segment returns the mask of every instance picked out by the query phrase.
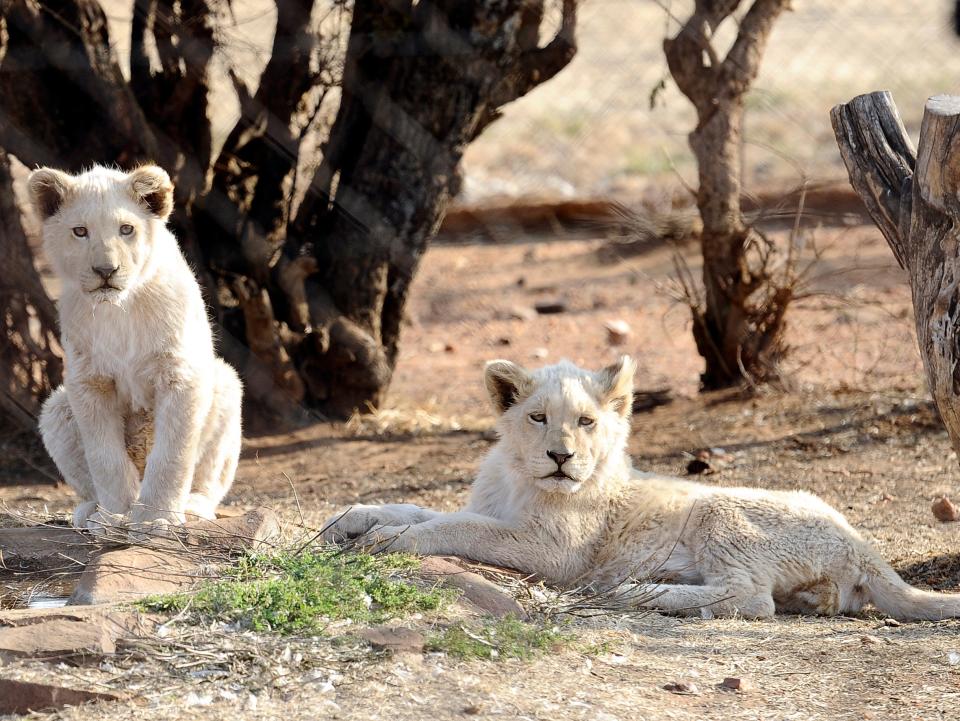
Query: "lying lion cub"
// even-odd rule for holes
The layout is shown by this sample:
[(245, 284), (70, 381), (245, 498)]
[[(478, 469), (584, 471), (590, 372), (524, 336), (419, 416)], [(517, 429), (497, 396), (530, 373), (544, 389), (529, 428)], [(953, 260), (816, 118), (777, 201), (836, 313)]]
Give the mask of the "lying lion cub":
[(808, 492), (714, 487), (634, 470), (626, 453), (635, 364), (627, 358), (594, 374), (566, 362), (531, 372), (506, 361), (492, 361), (485, 368), (486, 387), (501, 416), (497, 425), (500, 439), (484, 460), (465, 510), (443, 514), (409, 505), (356, 506), (328, 524), (327, 540), (355, 537), (376, 547), (430, 554), (452, 554), (524, 571), (560, 585), (594, 584), (623, 591), (616, 595), (627, 604), (712, 616), (770, 617), (777, 608), (787, 612), (833, 614), (858, 611), (870, 601), (884, 613), (902, 619), (935, 619), (960, 616), (960, 595), (931, 593), (908, 586), (838, 512)]
[(147, 165), (128, 174), (98, 166), (76, 177), (47, 167), (33, 172), (28, 182), (32, 200), (43, 222), (43, 247), (62, 285), (58, 306), (66, 364), (66, 380), (43, 405), (39, 424), (44, 443), (63, 476), (82, 499), (73, 515), (74, 526), (91, 528), (120, 523), (138, 527), (159, 523), (182, 523), (186, 517), (213, 518), (216, 507), (233, 482), (241, 445), (241, 384), (235, 372), (215, 354), (206, 308), (196, 279), (165, 224), (173, 206), (173, 187), (165, 170)]

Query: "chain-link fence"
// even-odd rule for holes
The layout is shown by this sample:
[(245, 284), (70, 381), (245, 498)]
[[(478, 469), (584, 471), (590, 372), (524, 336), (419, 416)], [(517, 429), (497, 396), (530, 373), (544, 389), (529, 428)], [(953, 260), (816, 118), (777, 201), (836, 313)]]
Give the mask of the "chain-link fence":
[[(691, 0), (584, 0), (580, 10), (578, 55), (570, 66), (556, 78), (506, 109), (505, 116), (467, 151), (465, 202), (476, 202), (496, 196), (587, 196), (632, 195), (660, 185), (678, 186), (676, 172), (694, 186), (697, 174), (685, 138), (696, 122), (693, 108), (672, 83), (663, 57), (662, 42), (689, 15)], [(960, 42), (951, 29), (952, 2), (939, 0), (795, 0), (793, 9), (777, 21), (757, 80), (747, 102), (745, 164), (746, 188), (754, 192), (796, 184), (802, 179), (845, 178), (828, 117), (830, 107), (863, 92), (890, 89), (915, 139), (926, 97), (936, 94), (960, 92)], [(736, 29), (732, 24), (721, 30), (715, 42), (719, 53), (729, 47)]]

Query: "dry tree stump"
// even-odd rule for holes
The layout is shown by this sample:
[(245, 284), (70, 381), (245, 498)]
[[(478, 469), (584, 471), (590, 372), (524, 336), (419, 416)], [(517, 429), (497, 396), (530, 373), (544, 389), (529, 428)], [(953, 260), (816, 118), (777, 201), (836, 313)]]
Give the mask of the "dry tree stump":
[(960, 96), (936, 96), (927, 100), (916, 153), (913, 148), (889, 92), (873, 92), (832, 108), (831, 118), (836, 138), (853, 186), (902, 267), (907, 271), (912, 294), (918, 343), (932, 396), (939, 410), (955, 450), (960, 455), (960, 277), (960, 101)]

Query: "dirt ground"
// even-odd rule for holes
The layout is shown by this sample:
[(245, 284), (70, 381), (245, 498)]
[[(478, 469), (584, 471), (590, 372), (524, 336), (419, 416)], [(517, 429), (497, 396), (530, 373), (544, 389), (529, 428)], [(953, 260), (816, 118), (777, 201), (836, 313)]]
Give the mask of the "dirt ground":
[[(273, 506), (287, 522), (315, 524), (344, 504), (406, 501), (452, 510), (466, 499), (472, 472), (491, 442), (492, 417), (481, 387), (482, 362), (502, 356), (533, 365), (565, 358), (596, 367), (627, 351), (640, 361), (639, 388), (671, 387), (675, 402), (635, 418), (631, 451), (638, 467), (682, 475), (691, 451), (721, 447), (733, 460), (703, 482), (812, 490), (837, 507), (914, 583), (960, 591), (960, 523), (939, 524), (929, 510), (937, 494), (960, 495), (957, 459), (924, 390), (906, 280), (873, 227), (817, 228), (808, 238), (821, 252), (803, 299), (790, 314), (787, 387), (753, 394), (696, 394), (699, 363), (691, 341), (687, 312), (670, 297), (671, 250), (661, 247), (619, 263), (597, 258), (603, 240), (572, 233), (508, 242), (435, 245), (427, 252), (414, 290), (398, 368), (387, 410), (368, 420), (312, 427), (289, 435), (249, 438), (228, 506)], [(133, 690), (139, 702), (64, 712), (62, 718), (105, 719), (241, 718), (452, 719), (464, 717), (550, 719), (956, 719), (960, 713), (960, 621), (889, 626), (879, 617), (825, 619), (786, 617), (767, 622), (678, 619), (653, 614), (637, 618), (605, 617), (573, 624), (601, 653), (566, 649), (531, 662), (458, 662), (440, 655), (346, 658), (321, 639), (290, 641), (308, 660), (286, 682), (251, 672), (227, 678), (190, 675), (158, 660), (82, 669), (6, 666), (5, 674), (73, 674), (92, 683)], [(62, 486), (0, 486), (0, 501), (15, 509), (65, 514), (72, 501)], [(628, 321), (633, 334), (623, 347), (609, 346), (603, 323), (611, 318)], [(564, 313), (520, 319), (539, 300), (563, 301)], [(699, 692), (680, 696), (662, 688), (677, 679), (692, 682)], [(742, 693), (717, 688), (728, 675), (748, 681)]]

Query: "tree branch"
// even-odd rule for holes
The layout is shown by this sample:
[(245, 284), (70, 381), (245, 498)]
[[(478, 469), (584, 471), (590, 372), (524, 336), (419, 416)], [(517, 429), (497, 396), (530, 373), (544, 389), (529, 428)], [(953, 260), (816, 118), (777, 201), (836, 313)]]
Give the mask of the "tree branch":
[(859, 96), (847, 103), (835, 106), (829, 113), (841, 154), (848, 171), (851, 184), (863, 201), (871, 217), (883, 234), (901, 267), (907, 268), (908, 251), (904, 220), (910, 218), (910, 200), (911, 182), (916, 162), (916, 155), (890, 93), (883, 91)]

